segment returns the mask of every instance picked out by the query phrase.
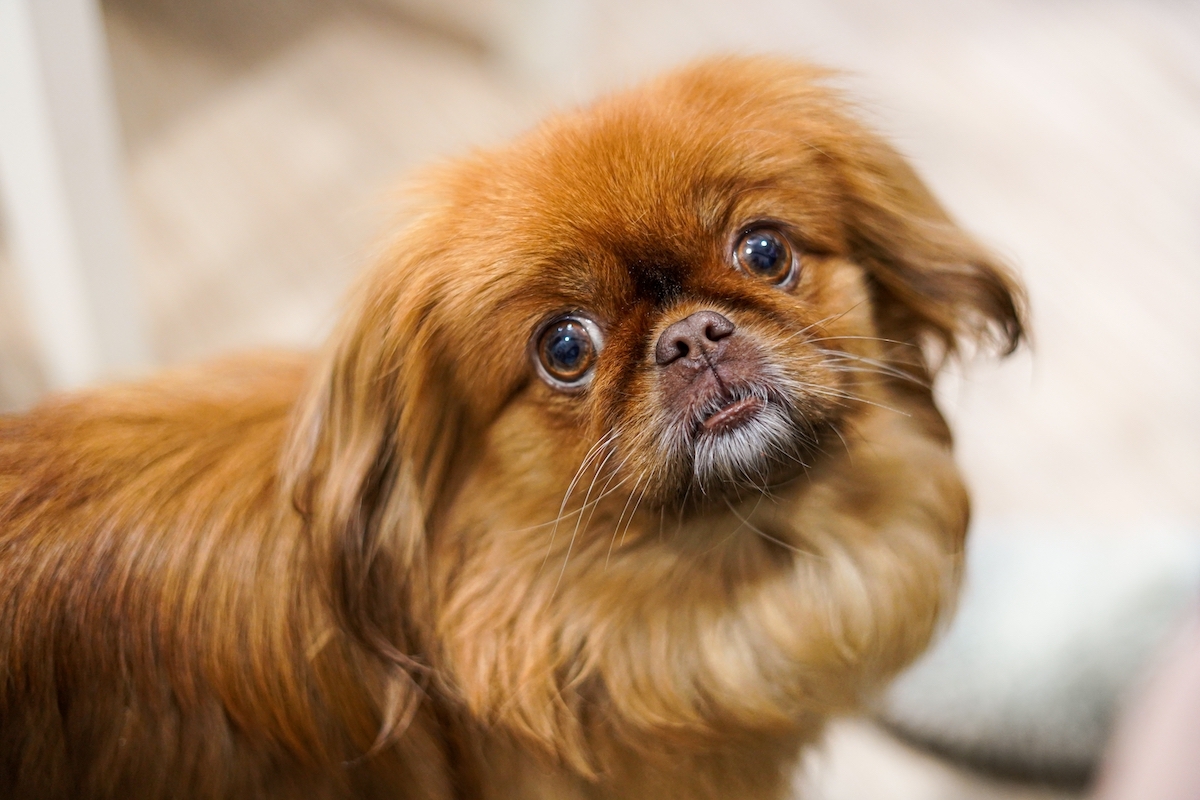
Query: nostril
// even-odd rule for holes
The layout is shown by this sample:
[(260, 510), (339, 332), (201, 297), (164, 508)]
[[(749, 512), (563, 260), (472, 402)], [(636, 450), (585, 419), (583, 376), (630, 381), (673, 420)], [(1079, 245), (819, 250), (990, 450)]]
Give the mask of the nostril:
[(732, 331), (727, 331), (710, 324), (705, 329), (706, 338), (714, 342), (718, 341), (728, 335)]
[(704, 324), (704, 333), (706, 338), (711, 341), (716, 342), (730, 335), (735, 331), (736, 327), (730, 320), (722, 315), (715, 312), (708, 311), (699, 313), (696, 315), (702, 315)]

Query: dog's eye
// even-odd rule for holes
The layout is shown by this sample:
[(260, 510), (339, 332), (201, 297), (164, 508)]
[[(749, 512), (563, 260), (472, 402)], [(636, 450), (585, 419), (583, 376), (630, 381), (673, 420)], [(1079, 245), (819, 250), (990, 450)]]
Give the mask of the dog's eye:
[(783, 284), (791, 278), (794, 267), (794, 260), (791, 248), (781, 233), (769, 228), (761, 228), (746, 232), (738, 241), (735, 248), (735, 259), (739, 268), (749, 275), (760, 278), (774, 284)]
[(595, 324), (582, 316), (574, 315), (557, 319), (545, 327), (538, 340), (536, 350), (543, 375), (557, 388), (568, 390), (580, 387), (590, 375), (601, 345), (599, 332)]

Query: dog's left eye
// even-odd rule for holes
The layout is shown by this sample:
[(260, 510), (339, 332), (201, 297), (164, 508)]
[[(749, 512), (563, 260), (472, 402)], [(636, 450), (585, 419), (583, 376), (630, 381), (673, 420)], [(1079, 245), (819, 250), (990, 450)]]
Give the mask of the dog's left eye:
[(770, 228), (757, 228), (744, 233), (736, 244), (734, 255), (737, 265), (743, 272), (777, 285), (786, 283), (792, 276), (794, 268), (794, 260), (792, 250), (786, 238), (779, 232)]
[(554, 320), (543, 329), (537, 340), (536, 349), (539, 371), (544, 379), (554, 387), (566, 391), (581, 389), (590, 377), (602, 343), (598, 328), (590, 319), (576, 314)]

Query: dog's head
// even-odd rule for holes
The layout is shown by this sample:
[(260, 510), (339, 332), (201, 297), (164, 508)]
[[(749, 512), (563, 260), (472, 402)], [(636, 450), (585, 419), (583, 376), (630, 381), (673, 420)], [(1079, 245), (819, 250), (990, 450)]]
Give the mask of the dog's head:
[[(554, 742), (571, 710), (563, 687), (626, 682), (634, 694), (652, 692), (636, 667), (604, 666), (596, 641), (616, 648), (622, 621), (654, 614), (652, 593), (673, 586), (672, 570), (691, 571), (693, 581), (667, 602), (693, 609), (732, 602), (738, 581), (753, 583), (801, 551), (790, 532), (766, 533), (746, 517), (765, 496), (786, 502), (822, 481), (866, 437), (870, 415), (903, 415), (942, 451), (947, 443), (927, 388), (934, 361), (967, 342), (990, 338), (1010, 350), (1022, 336), (1020, 293), (1012, 278), (951, 221), (897, 153), (855, 121), (812, 68), (766, 59), (709, 61), (546, 123), (507, 148), (476, 154), (425, 176), (417, 213), (367, 280), (330, 350), (298, 422), (289, 468), (300, 505), (329, 548), (335, 601), (349, 625), (383, 652), (419, 648), (479, 713), (516, 714), (531, 735)], [(954, 551), (965, 519), (961, 510), (947, 515), (939, 547)], [(539, 681), (551, 686), (544, 713), (524, 701)], [(871, 474), (856, 486), (841, 472), (847, 495), (893, 479)], [(908, 659), (928, 635), (926, 619), (901, 656)], [(789, 548), (761, 558), (746, 548), (772, 548)]]

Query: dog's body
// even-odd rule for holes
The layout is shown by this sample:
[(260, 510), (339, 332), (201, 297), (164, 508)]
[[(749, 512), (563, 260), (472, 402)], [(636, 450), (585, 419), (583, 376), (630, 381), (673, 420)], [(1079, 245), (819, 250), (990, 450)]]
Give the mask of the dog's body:
[(366, 282), (327, 352), (315, 359), (263, 356), (61, 400), (0, 423), (0, 797), (782, 798), (789, 793), (791, 766), (830, 714), (853, 709), (924, 648), (954, 594), (968, 509), (921, 348), (998, 330), (1009, 347), (1021, 337), (1017, 287), (945, 216), (897, 156), (843, 115), (810, 70), (778, 61), (712, 61), (544, 126), (506, 150), (476, 156), (431, 175), (417, 216)]

